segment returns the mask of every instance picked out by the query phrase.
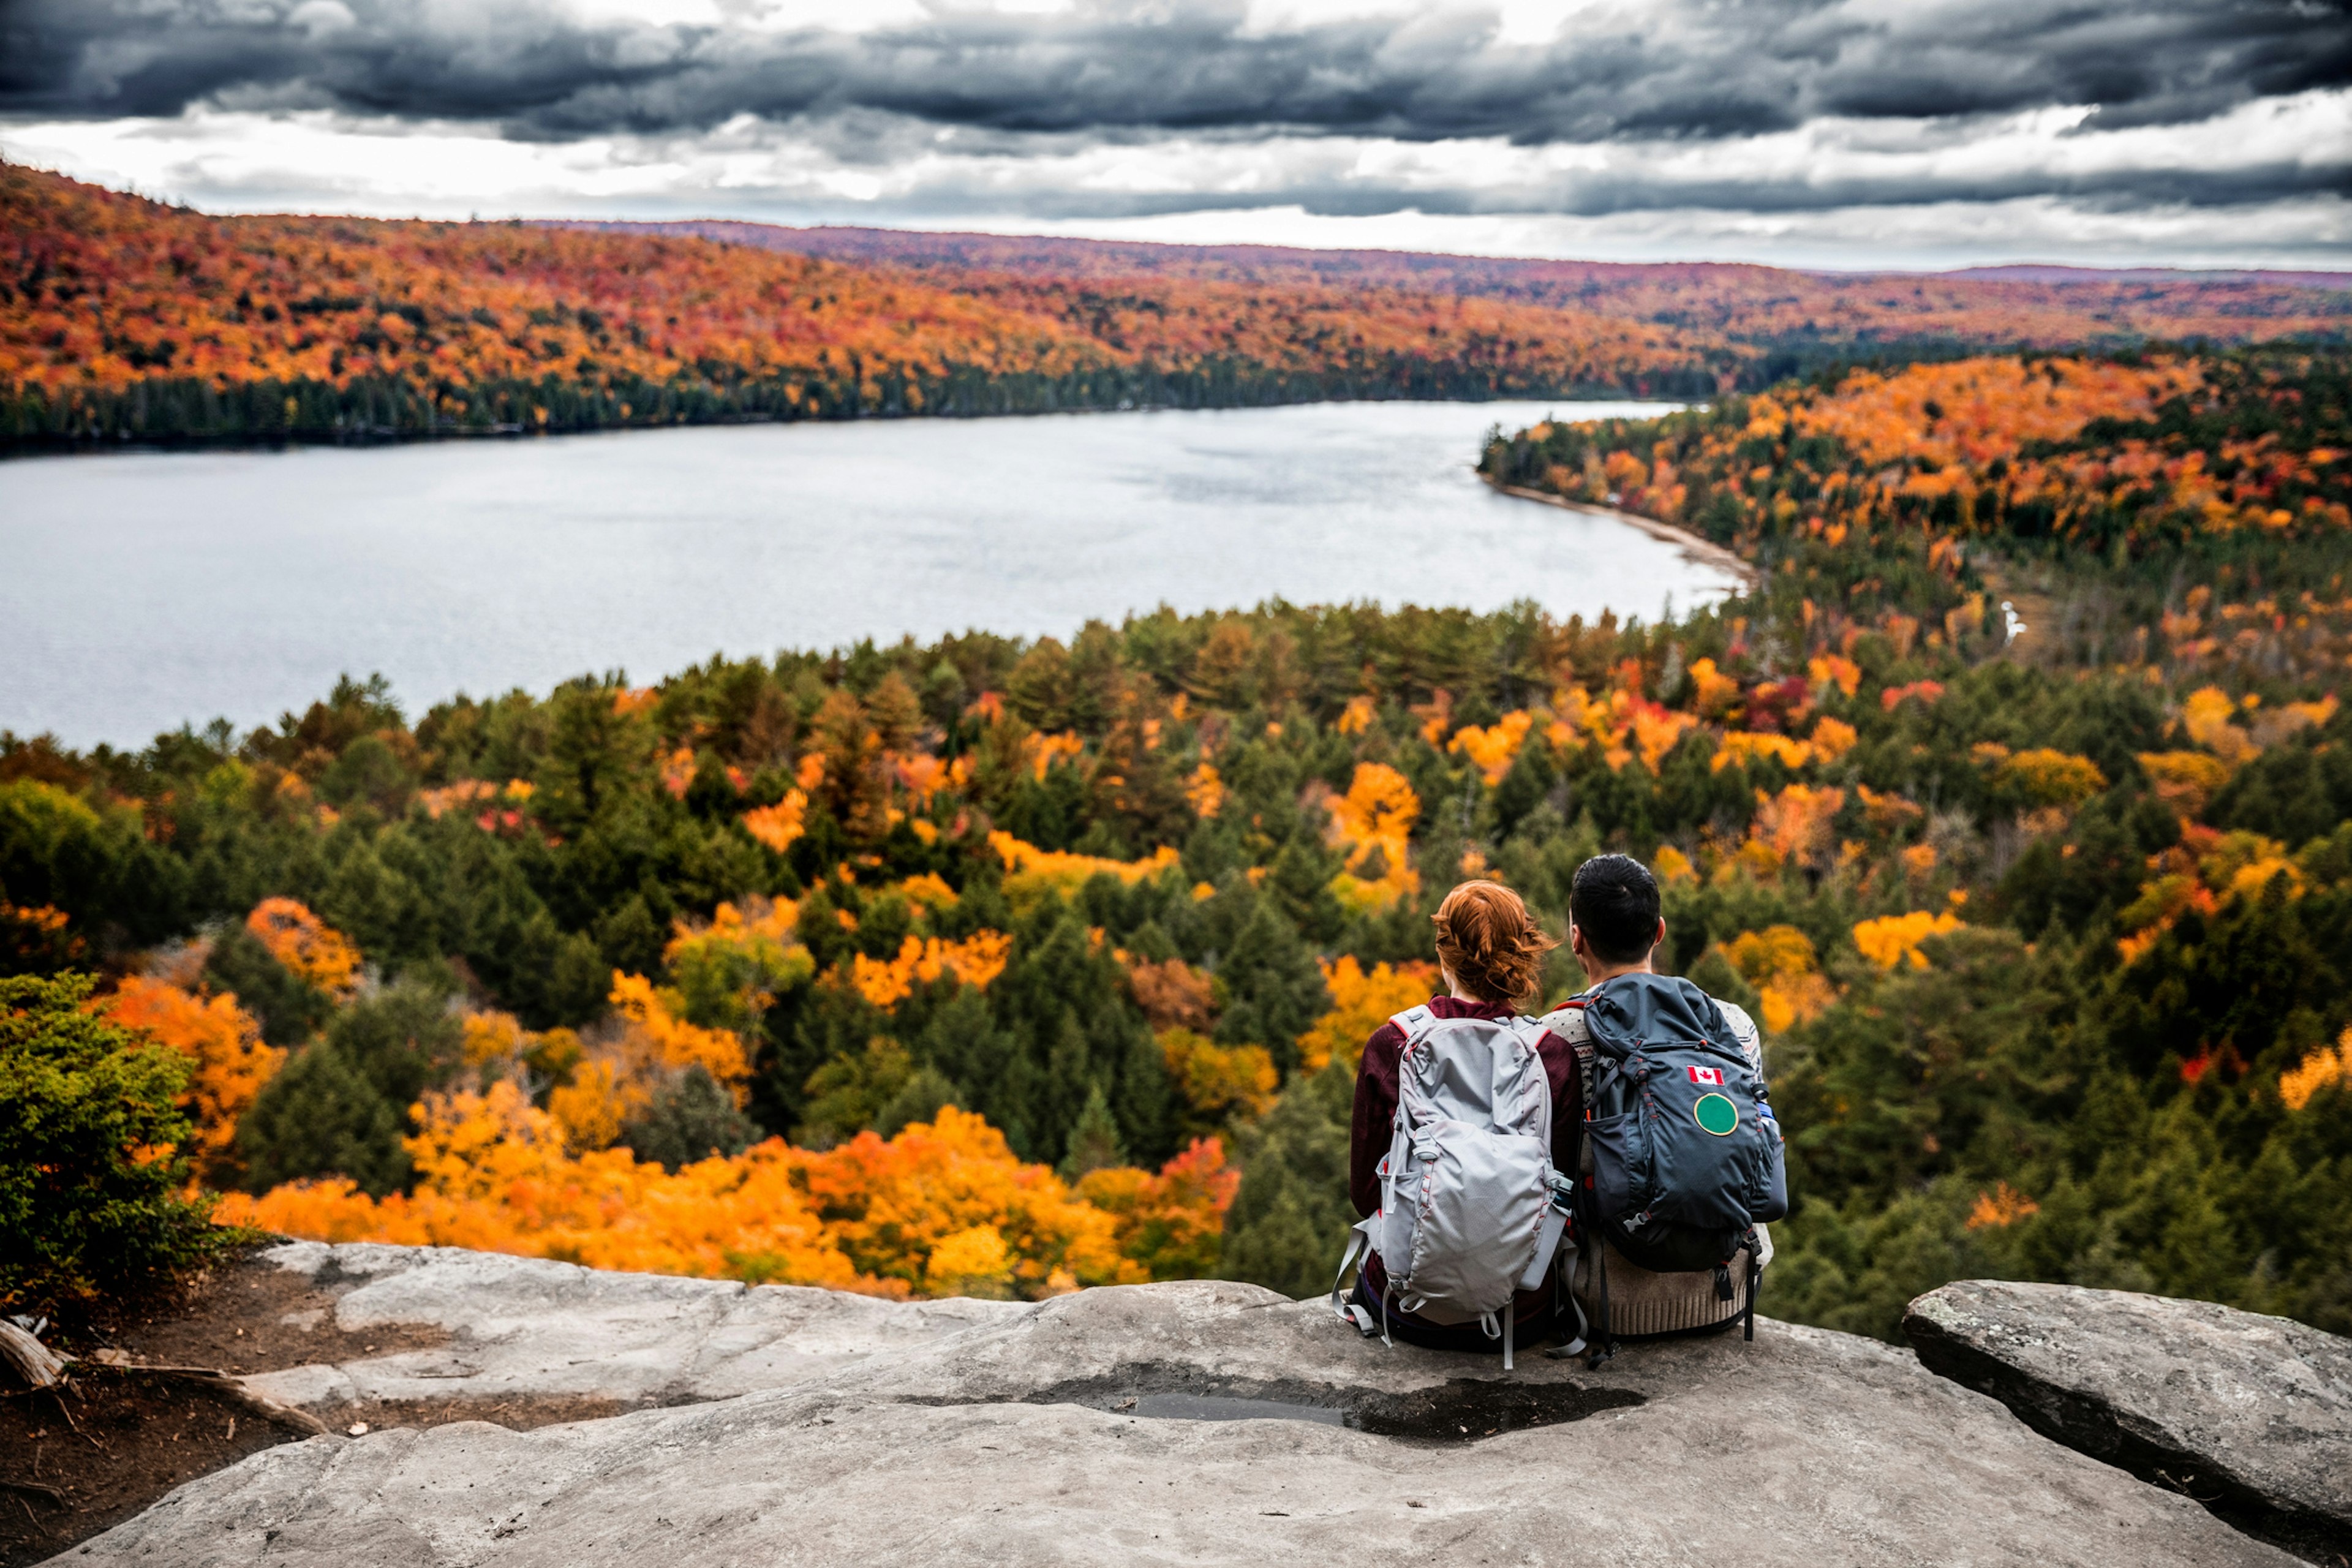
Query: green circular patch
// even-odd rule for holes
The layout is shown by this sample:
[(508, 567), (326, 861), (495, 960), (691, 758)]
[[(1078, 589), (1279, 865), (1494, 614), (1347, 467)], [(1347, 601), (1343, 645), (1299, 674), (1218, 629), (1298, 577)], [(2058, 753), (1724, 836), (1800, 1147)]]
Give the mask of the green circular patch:
[(1705, 1131), (1717, 1136), (1727, 1136), (1737, 1129), (1739, 1116), (1735, 1104), (1723, 1094), (1710, 1093), (1699, 1098), (1694, 1108), (1695, 1120)]

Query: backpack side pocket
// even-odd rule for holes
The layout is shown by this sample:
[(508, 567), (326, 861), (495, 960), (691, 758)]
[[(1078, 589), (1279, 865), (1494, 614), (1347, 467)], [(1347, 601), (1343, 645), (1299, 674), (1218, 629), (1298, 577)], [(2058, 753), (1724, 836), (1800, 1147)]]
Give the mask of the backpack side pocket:
[(1585, 1137), (1591, 1152), (1593, 1194), (1598, 1216), (1604, 1220), (1614, 1219), (1638, 1209), (1647, 1200), (1647, 1183), (1643, 1178), (1643, 1149), (1645, 1140), (1637, 1110), (1585, 1124)]

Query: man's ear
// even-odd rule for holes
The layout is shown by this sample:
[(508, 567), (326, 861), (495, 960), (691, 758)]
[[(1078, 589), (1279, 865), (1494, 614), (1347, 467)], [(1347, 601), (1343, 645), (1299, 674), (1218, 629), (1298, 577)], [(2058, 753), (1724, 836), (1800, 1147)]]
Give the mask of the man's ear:
[(1569, 942), (1572, 953), (1581, 955), (1585, 951), (1585, 942), (1580, 927), (1572, 920), (1569, 926)]
[(1653, 953), (1665, 942), (1667, 932), (1666, 923), (1661, 916), (1657, 925), (1651, 946)]

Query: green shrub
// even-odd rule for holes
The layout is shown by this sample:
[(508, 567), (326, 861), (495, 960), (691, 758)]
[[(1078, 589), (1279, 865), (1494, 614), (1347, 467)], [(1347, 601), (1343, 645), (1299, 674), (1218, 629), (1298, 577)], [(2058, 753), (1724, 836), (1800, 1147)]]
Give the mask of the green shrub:
[(0, 978), (0, 1300), (40, 1307), (152, 1286), (214, 1252), (231, 1235), (210, 1226), (208, 1205), (183, 1199), (189, 1162), (175, 1152), (154, 1157), (150, 1151), (184, 1146), (191, 1126), (173, 1104), (194, 1070), (186, 1057), (83, 1010), (95, 981), (84, 973)]
[(659, 1163), (670, 1172), (717, 1154), (733, 1157), (763, 1136), (761, 1131), (735, 1104), (730, 1096), (703, 1067), (696, 1064), (654, 1092), (650, 1102), (623, 1125), (619, 1141), (641, 1161)]

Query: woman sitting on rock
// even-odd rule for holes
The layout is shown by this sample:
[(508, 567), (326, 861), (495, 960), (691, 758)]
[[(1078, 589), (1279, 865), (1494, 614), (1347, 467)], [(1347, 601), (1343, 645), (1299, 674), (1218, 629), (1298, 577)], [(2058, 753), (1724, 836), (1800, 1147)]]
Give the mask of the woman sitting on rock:
[[(1558, 944), (1540, 931), (1517, 893), (1496, 883), (1475, 880), (1454, 889), (1433, 918), (1444, 993), (1432, 997), (1425, 1008), (1437, 1020), (1514, 1021), (1540, 1000), (1542, 956)], [(1382, 1206), (1384, 1159), (1391, 1153), (1405, 1030), (1393, 1019), (1371, 1034), (1363, 1054), (1354, 1099), (1349, 1175), (1350, 1199), (1360, 1215), (1373, 1216)], [(1488, 1352), (1499, 1347), (1482, 1321), (1439, 1322), (1387, 1300), (1388, 1273), (1376, 1247), (1366, 1255), (1351, 1300), (1351, 1320), (1428, 1348)], [(1574, 1048), (1557, 1035), (1544, 1030), (1536, 1043), (1550, 1097), (1551, 1161), (1559, 1172), (1578, 1170), (1582, 1117), (1580, 1079)], [(1518, 1344), (1536, 1344), (1552, 1330), (1556, 1294), (1551, 1271), (1534, 1289), (1517, 1291), (1511, 1308), (1513, 1338)]]

